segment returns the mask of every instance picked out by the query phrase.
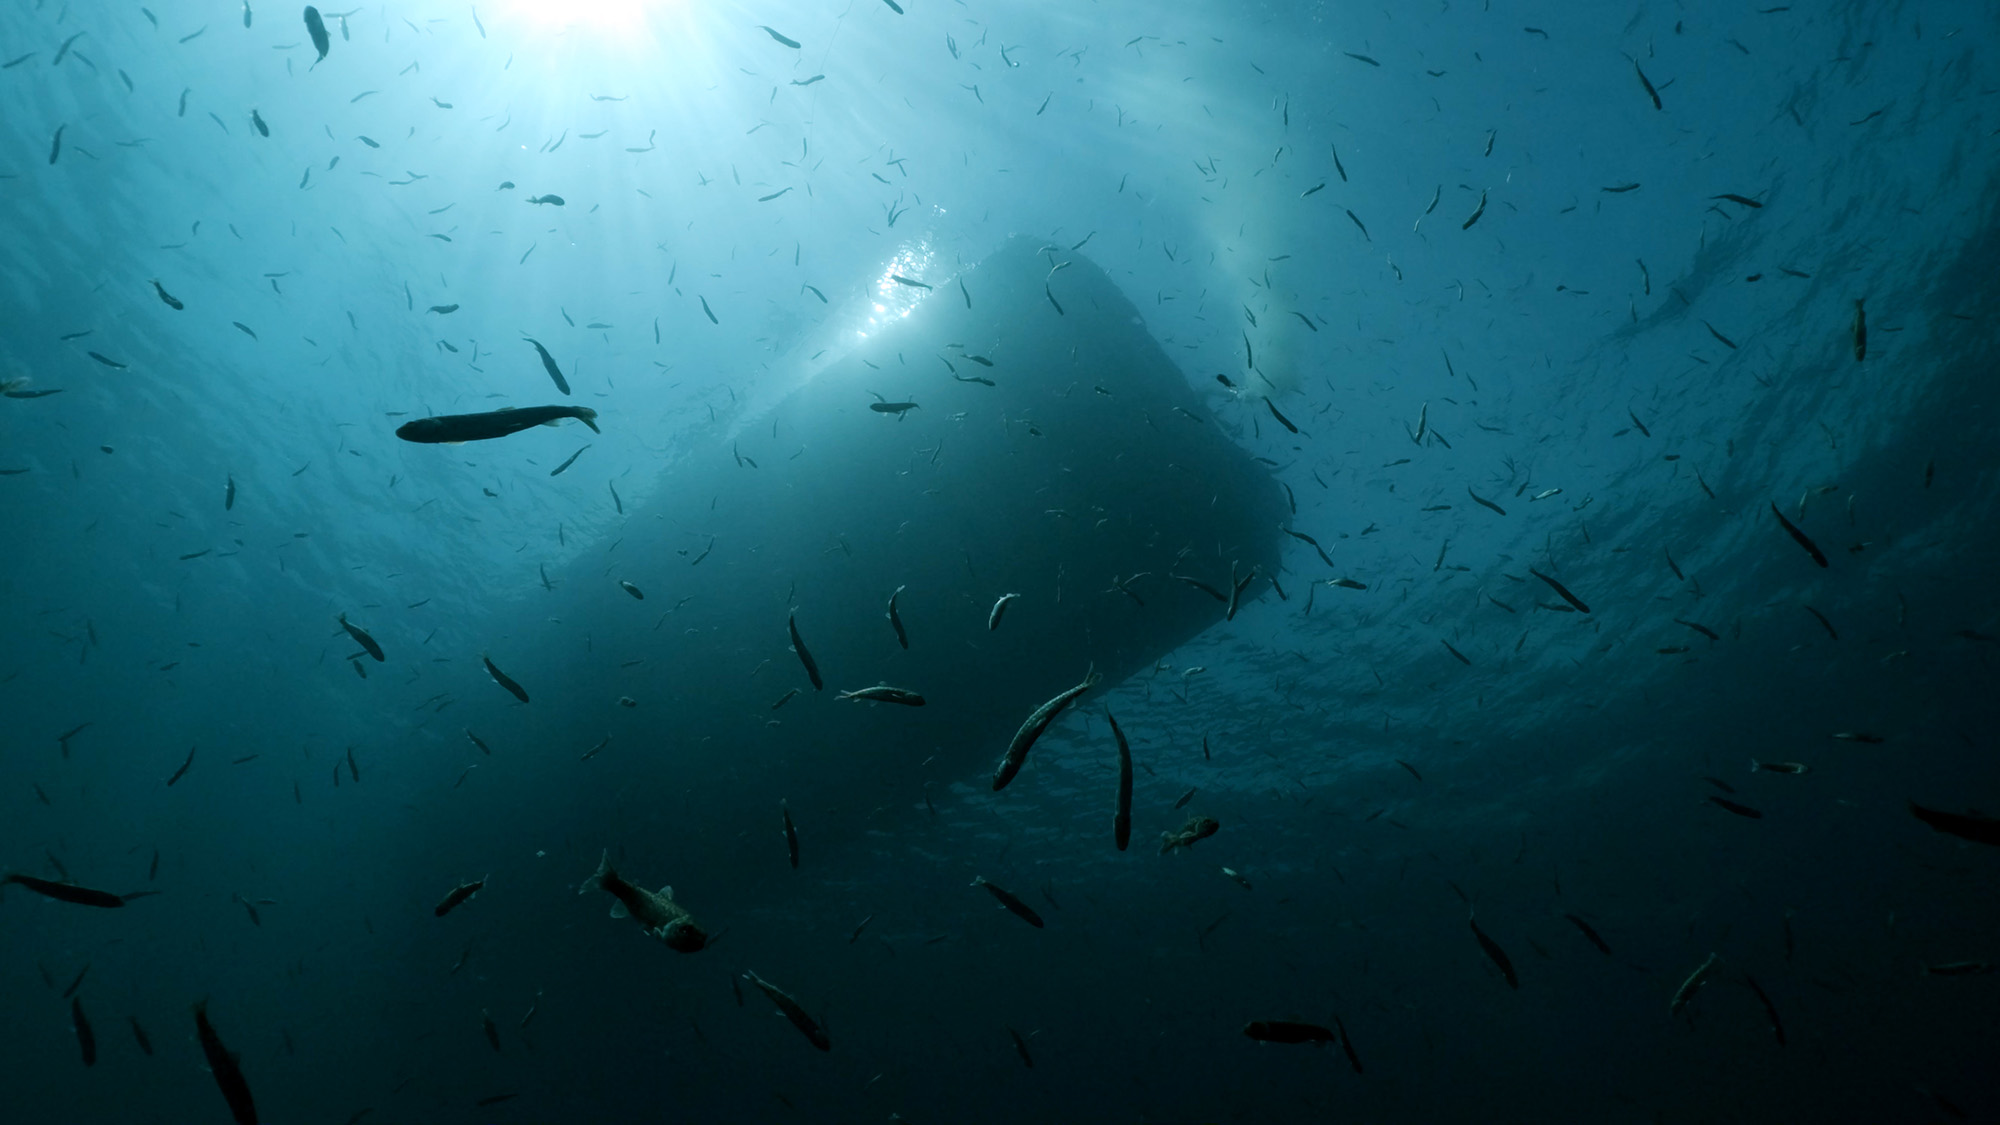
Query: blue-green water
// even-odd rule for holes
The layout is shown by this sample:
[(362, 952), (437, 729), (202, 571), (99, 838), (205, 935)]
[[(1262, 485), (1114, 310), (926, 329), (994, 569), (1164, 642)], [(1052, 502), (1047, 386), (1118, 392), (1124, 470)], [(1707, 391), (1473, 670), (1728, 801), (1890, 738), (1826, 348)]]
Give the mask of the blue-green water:
[[(268, 1122), (885, 1121), (1949, 1121), (1995, 1117), (1995, 851), (1910, 814), (1998, 812), (1994, 503), (1996, 14), (1966, 5), (1432, 6), (657, 2), (418, 4), (328, 12), (322, 61), (297, 7), (16, 2), (0, 15), (0, 499), (8, 527), (0, 661), (0, 868), (73, 888), (8, 884), (0, 898), (7, 1121), (230, 1121), (189, 1010), (201, 999)], [(637, 886), (670, 886), (709, 944), (682, 954), (618, 918), (588, 878), (604, 853)], [(413, 418), (565, 404), (598, 416), (462, 446), (400, 441)], [(1031, 711), (1097, 672), (997, 793), (992, 768)], [(1108, 710), (1132, 748), (1132, 846), (1113, 843), (1118, 767)], [(1330, 1028), (1329, 1043), (1258, 1043), (1245, 1025), (1284, 1019)], [(743, 973), (790, 994), (831, 1047), (820, 1052)], [(837, 698), (880, 682), (922, 693), (922, 709)], [(1168, 855), (1159, 842), (1198, 815), (1220, 830)], [(1008, 889), (1043, 925), (1006, 911), (974, 878)]]

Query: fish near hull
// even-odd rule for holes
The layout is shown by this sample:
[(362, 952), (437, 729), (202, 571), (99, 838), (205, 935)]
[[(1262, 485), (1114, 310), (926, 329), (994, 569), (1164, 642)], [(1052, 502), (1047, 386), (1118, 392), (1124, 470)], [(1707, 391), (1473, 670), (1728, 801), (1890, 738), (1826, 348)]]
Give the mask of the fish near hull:
[[(1077, 253), (1054, 279), (1067, 313), (1057, 318), (1042, 296), (1048, 266), (1032, 241), (1013, 240), (964, 276), (970, 309), (955, 280), (908, 294), (915, 306), (777, 401), (663, 470), (655, 488), (627, 487), (616, 557), (683, 602), (666, 619), (601, 582), (602, 548), (584, 548), (530, 615), (507, 624), (507, 651), (572, 654), (509, 668), (537, 692), (532, 713), (486, 691), (470, 725), (507, 721), (522, 738), (556, 746), (605, 733), (599, 701), (625, 694), (646, 704), (612, 717), (619, 743), (673, 748), (615, 785), (564, 793), (574, 823), (614, 825), (652, 803), (674, 810), (675, 870), (700, 871), (702, 852), (724, 861), (740, 831), (764, 840), (777, 798), (813, 822), (816, 847), (864, 832), (857, 809), (923, 810), (923, 786), (988, 775), (1025, 717), (1095, 667), (1106, 690), (1223, 620), (1224, 606), (1166, 574), (1185, 571), (1218, 588), (1240, 574), (1276, 572), (1287, 502), (1271, 474), (1226, 437), (1188, 378), (1143, 330), (1138, 311), (1107, 275)], [(909, 391), (897, 355), (928, 355), (953, 340), (995, 360), (992, 386), (926, 379), (919, 410), (890, 427), (869, 406), (876, 392), (894, 400)], [(791, 619), (828, 686), (886, 682), (920, 687), (927, 707), (852, 706), (815, 691), (791, 640)], [(1100, 594), (1109, 576), (1149, 573), (1131, 587), (1141, 598)], [(996, 598), (1020, 591), (997, 632), (987, 625)], [(882, 613), (896, 588), (908, 649)], [(1032, 762), (1003, 799), (1033, 800)], [(1256, 613), (1268, 582), (1246, 588), (1239, 613)], [(1046, 737), (1081, 731), (1084, 719), (1065, 712)], [(619, 658), (577, 656), (582, 637)], [(1207, 544), (1201, 558), (1175, 559), (1185, 543)], [(771, 704), (795, 687), (804, 690), (774, 715)]]

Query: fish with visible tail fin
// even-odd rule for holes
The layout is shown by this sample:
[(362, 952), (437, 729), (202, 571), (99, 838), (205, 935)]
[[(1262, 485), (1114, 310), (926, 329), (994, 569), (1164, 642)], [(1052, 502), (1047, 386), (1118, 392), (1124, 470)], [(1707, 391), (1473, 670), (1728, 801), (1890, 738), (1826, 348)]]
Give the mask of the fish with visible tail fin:
[(988, 881), (982, 876), (976, 876), (970, 886), (985, 888), (1006, 909), (1036, 928), (1045, 928), (1045, 923), (1038, 913), (1012, 893)]
[(822, 1026), (807, 1013), (804, 1008), (789, 994), (766, 981), (752, 971), (746, 970), (742, 978), (748, 980), (767, 996), (787, 1019), (820, 1051), (830, 1051), (830, 1040)]
[(330, 49), (330, 38), (319, 11), (313, 6), (309, 5), (304, 8), (304, 20), (313, 45), (317, 52), (317, 57), (313, 66), (326, 57)]
[(560, 392), (565, 395), (569, 395), (571, 390), (557, 363), (548, 351), (539, 341), (524, 337), (536, 350), (545, 369)]
[(1663, 110), (1663, 103), (1656, 88), (1644, 73), (1637, 60), (1633, 59), (1634, 67), (1638, 78), (1656, 110)]
[(1772, 513), (1790, 536), (1800, 547), (1806, 551), (1819, 567), (1826, 568), (1830, 565), (1822, 550), (1800, 529), (1781, 513), (1774, 501), (1770, 505)]
[(126, 905), (125, 897), (65, 882), (54, 882), (19, 873), (7, 873), (0, 876), (0, 885), (11, 884), (19, 885), (45, 897), (74, 904), (106, 908), (117, 908)]
[(1125, 851), (1129, 844), (1131, 824), (1131, 803), (1133, 783), (1132, 764), (1128, 742), (1114, 717), (1107, 707), (1105, 714), (1116, 742), (1119, 771), (1116, 806), (1114, 817), (1114, 840), (1118, 850)]
[[(597, 411), (587, 407), (563, 405), (512, 408), (480, 413), (437, 416), (413, 420), (399, 427), (395, 435), (406, 441), (428, 444), (451, 444), (504, 437), (541, 425), (555, 425), (567, 417), (581, 421), (594, 432), (602, 433), (596, 423)], [(552, 370), (560, 382), (560, 374), (551, 366)]]
[(486, 656), (482, 654), (482, 660), (489, 675), (497, 684), (512, 694), (524, 704), (529, 702), (529, 695), (521, 685), (503, 672)]
[(470, 899), (485, 887), (486, 877), (480, 880), (465, 883), (455, 887), (434, 907), (434, 916), (443, 917), (456, 907)]
[[(1937, 831), (1991, 846), (2000, 846), (2000, 820), (1976, 813), (1960, 814), (1926, 807), (1909, 800), (1908, 804), (1911, 814)], [(16, 881), (24, 877), (15, 876)]]
[(807, 673), (812, 684), (816, 691), (823, 690), (823, 681), (819, 671), (796, 626), (795, 613), (788, 616), (788, 627), (793, 649), (798, 656)]
[(992, 782), (992, 790), (998, 791), (1004, 788), (1019, 772), (1031, 747), (1064, 708), (1099, 682), (1101, 676), (1091, 669), (1083, 681), (1052, 698), (1036, 709), (1017, 731), (996, 769)]
[(780, 805), (784, 837), (786, 841), (790, 866), (795, 870), (799, 869), (800, 861), (799, 840), (795, 825), (790, 816), (787, 801), (781, 798)]
[(1555, 579), (1538, 571), (1531, 567), (1529, 571), (1531, 575), (1540, 579), (1580, 613), (1587, 614), (1591, 612), (1587, 605), (1577, 597), (1561, 583)]
[(664, 886), (656, 893), (626, 881), (612, 867), (607, 849), (603, 854), (597, 871), (585, 880), (577, 893), (585, 894), (594, 889), (603, 890), (617, 900), (610, 911), (613, 918), (632, 917), (650, 935), (678, 952), (691, 953), (701, 951), (708, 943), (708, 935), (693, 919), (691, 914), (674, 900), (671, 886)]
[(1681, 983), (1670, 1001), (1670, 1014), (1677, 1014), (1683, 1010), (1694, 995), (1709, 978), (1720, 961), (1719, 953), (1712, 953)]
[(383, 650), (370, 634), (348, 621), (343, 613), (338, 616), (339, 625), (377, 662), (384, 662), (386, 658)]
[(892, 594), (888, 600), (886, 616), (891, 623), (900, 645), (903, 649), (908, 650), (909, 645), (906, 632), (897, 609), (897, 598), (906, 587), (900, 585)]
[(236, 1125), (258, 1125), (259, 1120), (251, 1093), (239, 1064), (239, 1056), (227, 1049), (207, 1017), (205, 999), (192, 1006), (199, 1040), (212, 1075), (229, 1106)]
[(1219, 822), (1213, 818), (1205, 816), (1196, 816), (1190, 818), (1178, 832), (1163, 832), (1160, 853), (1164, 855), (1173, 850), (1191, 848), (1194, 843), (1213, 835), (1219, 830)]

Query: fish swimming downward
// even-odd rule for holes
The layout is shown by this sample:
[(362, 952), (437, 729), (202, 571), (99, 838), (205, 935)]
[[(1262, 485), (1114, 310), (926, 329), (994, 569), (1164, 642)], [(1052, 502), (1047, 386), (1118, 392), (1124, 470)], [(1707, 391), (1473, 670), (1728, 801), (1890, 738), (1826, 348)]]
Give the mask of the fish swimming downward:
[(774, 1002), (780, 1012), (820, 1051), (830, 1051), (830, 1040), (822, 1026), (788, 993), (760, 977), (753, 971), (745, 970), (743, 979), (748, 980)]
[(208, 1018), (205, 999), (194, 1004), (193, 1011), (199, 1041), (213, 1078), (228, 1104), (235, 1125), (257, 1125), (259, 1119), (252, 1095), (241, 1068), (238, 1054), (227, 1049)]
[(701, 951), (708, 943), (708, 935), (693, 919), (691, 914), (675, 902), (671, 886), (664, 886), (657, 892), (648, 891), (623, 879), (610, 864), (608, 850), (603, 853), (598, 869), (579, 888), (579, 895), (600, 888), (616, 899), (611, 911), (612, 918), (632, 917), (649, 934), (678, 952), (691, 953)]
[(992, 783), (992, 790), (997, 791), (1005, 787), (1019, 772), (1033, 744), (1064, 709), (1078, 697), (1096, 685), (1102, 677), (1091, 668), (1082, 682), (1060, 693), (1036, 709), (1017, 731), (996, 769)]

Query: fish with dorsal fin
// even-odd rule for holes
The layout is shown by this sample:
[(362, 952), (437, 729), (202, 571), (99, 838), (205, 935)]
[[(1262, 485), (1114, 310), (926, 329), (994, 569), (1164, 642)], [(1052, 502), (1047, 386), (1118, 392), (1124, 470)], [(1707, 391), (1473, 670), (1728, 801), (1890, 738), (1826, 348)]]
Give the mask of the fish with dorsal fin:
[(1125, 851), (1129, 844), (1131, 825), (1131, 806), (1133, 782), (1132, 763), (1128, 741), (1108, 707), (1105, 713), (1116, 742), (1119, 774), (1114, 822), (1114, 841), (1118, 850)]
[(443, 917), (456, 907), (469, 900), (481, 890), (486, 883), (486, 877), (480, 880), (468, 882), (455, 887), (434, 907), (434, 916)]
[(1019, 772), (1031, 747), (1064, 708), (1095, 685), (1102, 678), (1092, 668), (1082, 682), (1065, 690), (1038, 707), (1018, 729), (996, 769), (992, 783), (992, 790), (998, 791), (1004, 788)]
[(1586, 604), (1572, 593), (1561, 583), (1555, 579), (1538, 571), (1531, 567), (1529, 571), (1531, 575), (1541, 580), (1579, 612), (1586, 614), (1591, 612)]
[(1971, 841), (2000, 847), (2000, 820), (1972, 813), (1959, 814), (1923, 807), (1910, 800), (1908, 804), (1912, 814), (1935, 830)]
[(121, 896), (67, 882), (55, 882), (28, 875), (16, 873), (8, 873), (0, 877), (0, 885), (9, 884), (19, 885), (45, 897), (74, 904), (106, 908), (115, 908), (125, 906), (126, 899)]
[(539, 341), (524, 337), (536, 350), (545, 369), (560, 392), (566, 395), (571, 393), (569, 386), (554, 358)]
[(343, 613), (336, 618), (342, 627), (376, 662), (383, 662), (387, 659), (380, 645), (365, 631), (349, 622)]
[(497, 684), (512, 694), (524, 704), (529, 702), (529, 695), (521, 685), (503, 672), (486, 656), (482, 653), (482, 660), (489, 675)]
[(593, 889), (603, 890), (615, 898), (611, 913), (612, 918), (632, 917), (649, 934), (678, 952), (691, 953), (702, 950), (708, 943), (708, 935), (693, 919), (691, 914), (674, 900), (672, 886), (664, 886), (657, 892), (649, 891), (622, 878), (611, 865), (607, 849), (603, 854), (597, 871), (585, 880), (577, 893), (584, 894)]
[(892, 686), (885, 683), (852, 691), (839, 691), (838, 696), (841, 700), (886, 702), (915, 707), (926, 706), (926, 701), (922, 695), (916, 692)]
[(796, 624), (795, 612), (788, 616), (788, 628), (794, 650), (808, 674), (810, 680), (816, 691), (823, 690), (823, 680), (815, 662), (803, 641)]
[(886, 616), (891, 623), (900, 645), (905, 650), (909, 649), (909, 644), (906, 631), (900, 618), (897, 607), (897, 599), (906, 587), (900, 585), (892, 594), (888, 600)]
[(1174, 832), (1165, 832), (1161, 834), (1162, 843), (1159, 853), (1164, 854), (1174, 850), (1191, 848), (1194, 843), (1213, 835), (1219, 830), (1219, 822), (1212, 817), (1202, 816), (1195, 816), (1188, 819), (1181, 830)]
[(251, 1093), (239, 1064), (239, 1056), (227, 1049), (207, 1017), (206, 999), (192, 1006), (199, 1040), (213, 1077), (231, 1110), (233, 1120), (239, 1125), (257, 1125), (259, 1120)]
[(823, 1027), (806, 1012), (803, 1006), (787, 993), (766, 981), (752, 971), (746, 970), (742, 978), (748, 980), (773, 1001), (781, 1013), (820, 1051), (830, 1051), (830, 1041)]
[(602, 432), (596, 424), (597, 412), (591, 408), (566, 404), (520, 408), (511, 408), (479, 413), (435, 416), (406, 422), (396, 430), (396, 436), (406, 441), (428, 444), (450, 444), (493, 439), (511, 435), (541, 425), (555, 425), (563, 419), (577, 419), (595, 432)]
[(1012, 893), (980, 876), (976, 876), (970, 886), (985, 888), (999, 902), (1002, 907), (1036, 928), (1045, 928), (1045, 923), (1038, 913)]
[(330, 38), (319, 11), (313, 6), (309, 5), (304, 8), (303, 18), (313, 45), (317, 52), (317, 57), (314, 64), (325, 59), (330, 49)]
[(1783, 515), (1774, 502), (1770, 504), (1772, 513), (1795, 542), (1806, 551), (1819, 567), (1826, 568), (1830, 565), (1822, 550), (1799, 528)]

